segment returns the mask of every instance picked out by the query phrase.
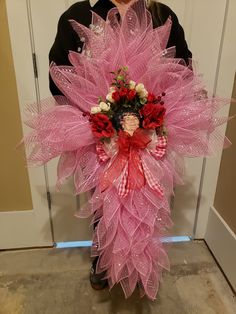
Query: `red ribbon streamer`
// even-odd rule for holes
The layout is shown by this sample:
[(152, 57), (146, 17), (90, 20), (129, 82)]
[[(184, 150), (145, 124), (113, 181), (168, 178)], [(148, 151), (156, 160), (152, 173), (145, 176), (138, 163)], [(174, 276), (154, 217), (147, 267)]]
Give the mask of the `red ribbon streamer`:
[(138, 153), (140, 149), (145, 149), (151, 140), (146, 131), (141, 129), (137, 129), (132, 136), (128, 133), (124, 131), (119, 131), (118, 143), (119, 151), (117, 156), (113, 162), (110, 166), (105, 172), (101, 180), (101, 185), (102, 191), (108, 188), (116, 179), (120, 177), (128, 161), (128, 176), (127, 180), (126, 189), (131, 190), (137, 188), (139, 189), (143, 187), (145, 183), (145, 178), (141, 161)]

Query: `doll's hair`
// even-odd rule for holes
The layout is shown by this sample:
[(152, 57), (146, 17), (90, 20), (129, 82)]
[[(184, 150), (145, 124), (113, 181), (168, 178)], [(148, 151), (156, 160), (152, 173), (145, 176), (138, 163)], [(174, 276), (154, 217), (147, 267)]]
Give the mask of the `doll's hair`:
[(121, 129), (122, 129), (122, 119), (127, 115), (132, 115), (136, 116), (139, 120), (140, 122), (141, 120), (141, 119), (140, 115), (138, 111), (127, 108), (128, 109), (123, 109), (119, 111), (117, 111), (115, 115), (114, 115), (112, 119), (112, 123), (114, 127), (117, 131)]

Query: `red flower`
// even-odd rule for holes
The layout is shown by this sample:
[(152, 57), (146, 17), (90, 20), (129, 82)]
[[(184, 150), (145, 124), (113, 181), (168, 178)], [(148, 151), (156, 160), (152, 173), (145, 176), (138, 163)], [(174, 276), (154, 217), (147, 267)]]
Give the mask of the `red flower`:
[(128, 89), (126, 88), (121, 88), (119, 92), (120, 97), (124, 97), (127, 96), (128, 92)]
[(117, 91), (116, 91), (112, 93), (112, 98), (117, 102), (119, 102), (120, 98), (119, 92)]
[(142, 125), (144, 129), (155, 129), (158, 127), (162, 126), (164, 121), (164, 117), (166, 112), (166, 110), (163, 106), (155, 104), (150, 103), (150, 104), (145, 105), (140, 111), (141, 116), (144, 118)]
[(149, 93), (147, 98), (147, 102), (150, 103), (154, 102), (156, 99), (155, 95), (151, 93)]
[(134, 90), (129, 90), (129, 91), (127, 96), (128, 100), (132, 101), (135, 97), (136, 95), (136, 91)]
[(107, 116), (103, 114), (99, 113), (98, 114), (92, 115), (90, 120), (92, 125), (92, 131), (95, 137), (99, 138), (103, 138), (104, 137), (109, 138), (113, 136), (114, 134), (114, 129), (111, 122)]

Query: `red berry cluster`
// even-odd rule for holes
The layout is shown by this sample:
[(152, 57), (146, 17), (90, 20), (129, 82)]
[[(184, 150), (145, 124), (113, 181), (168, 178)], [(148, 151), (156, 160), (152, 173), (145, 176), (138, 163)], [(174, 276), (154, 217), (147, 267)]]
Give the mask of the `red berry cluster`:
[(164, 91), (161, 95), (157, 96), (153, 95), (155, 94), (149, 93), (147, 99), (147, 103), (157, 104), (164, 105), (164, 102), (162, 97), (166, 96), (166, 94)]

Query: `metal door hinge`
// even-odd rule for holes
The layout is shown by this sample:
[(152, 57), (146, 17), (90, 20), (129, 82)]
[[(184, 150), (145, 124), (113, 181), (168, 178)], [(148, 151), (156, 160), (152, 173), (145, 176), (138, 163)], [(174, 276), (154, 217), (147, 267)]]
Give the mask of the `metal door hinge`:
[(51, 200), (51, 194), (48, 190), (47, 194), (47, 198), (49, 210), (51, 210), (52, 201)]
[(34, 53), (32, 53), (33, 65), (34, 70), (34, 74), (35, 78), (38, 78), (38, 72), (37, 61), (36, 54)]

